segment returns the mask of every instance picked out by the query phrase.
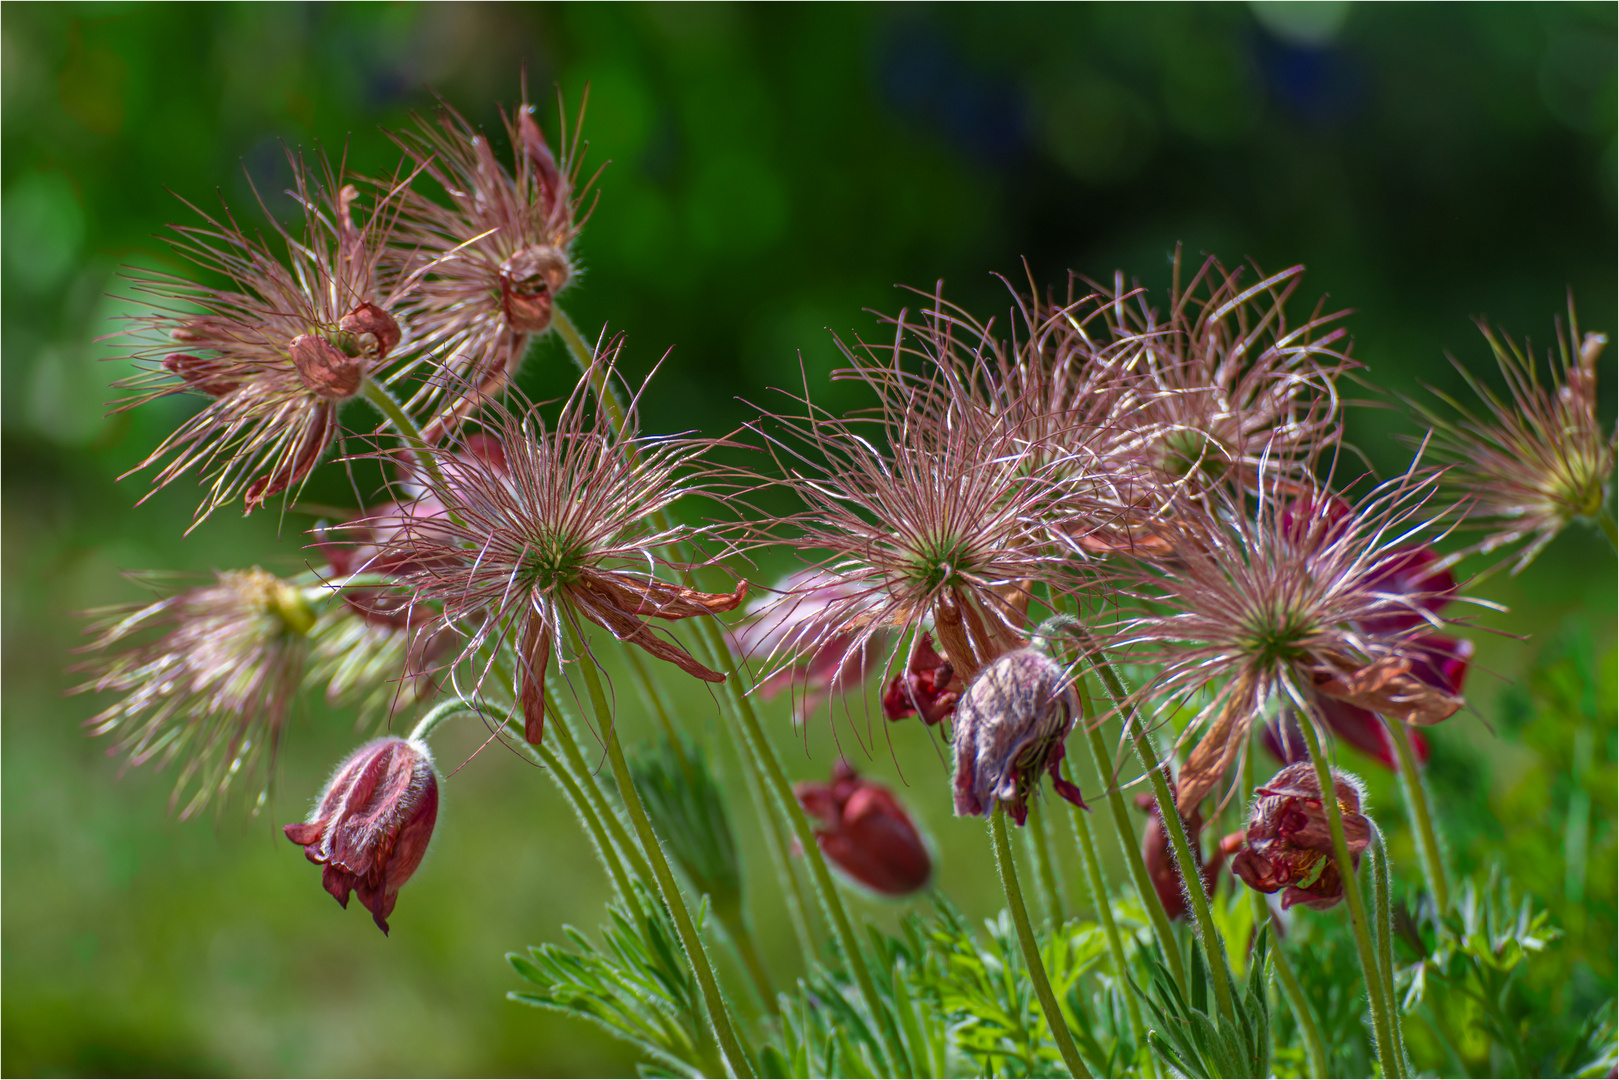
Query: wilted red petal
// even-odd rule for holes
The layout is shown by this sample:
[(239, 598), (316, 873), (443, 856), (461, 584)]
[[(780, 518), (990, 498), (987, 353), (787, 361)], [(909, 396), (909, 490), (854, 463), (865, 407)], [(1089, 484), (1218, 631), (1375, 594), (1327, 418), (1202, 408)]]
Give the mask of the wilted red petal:
[(241, 381), (232, 376), (227, 365), (216, 360), (185, 353), (170, 353), (163, 359), (163, 366), (172, 373), (185, 381), (189, 387), (214, 397), (221, 397), (239, 388)]
[(259, 478), (249, 485), (244, 494), (244, 502), (249, 511), (301, 481), (313, 470), (325, 450), (336, 434), (335, 410), (329, 403), (323, 402), (314, 407), (307, 429), (293, 457), (269, 476)]
[(544, 692), (544, 682), (551, 651), (552, 639), (548, 622), (537, 614), (529, 613), (520, 655), (523, 667), (520, 673), (521, 702), (525, 723), (525, 738), (532, 745), (540, 745), (543, 735), (546, 710)]
[(359, 390), (364, 374), (364, 362), (358, 357), (350, 357), (322, 337), (305, 334), (294, 338), (287, 348), (303, 384), (318, 397), (330, 400), (343, 400), (354, 396)]
[(376, 355), (378, 359), (384, 358), (401, 340), (401, 329), (389, 312), (368, 302), (357, 306), (339, 322), (340, 328), (355, 335), (370, 334), (376, 342)]

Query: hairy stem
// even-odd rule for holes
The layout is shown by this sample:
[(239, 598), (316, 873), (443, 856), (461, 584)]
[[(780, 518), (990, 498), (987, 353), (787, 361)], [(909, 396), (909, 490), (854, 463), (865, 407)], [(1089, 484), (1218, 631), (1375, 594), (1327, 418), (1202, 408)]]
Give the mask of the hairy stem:
[(1374, 923), (1377, 935), (1379, 972), (1388, 1006), (1389, 1024), (1395, 1053), (1403, 1071), (1407, 1063), (1399, 1008), (1395, 987), (1393, 953), (1393, 922), (1390, 898), (1387, 848), (1383, 837), (1374, 822), (1373, 827), (1372, 867), (1374, 886)]
[(1421, 774), (1406, 727), (1398, 720), (1383, 720), (1396, 754), (1402, 790), (1416, 827), (1415, 831), (1424, 871), (1440, 917), (1450, 910), (1448, 887), (1441, 851)]
[(1312, 717), (1306, 712), (1301, 718), (1300, 728), (1304, 734), (1315, 769), (1332, 839), (1368, 997), (1376, 1041), (1376, 1052), (1385, 1077), (1398, 1077), (1402, 1075), (1391, 1035), (1390, 1016), (1364, 906), (1355, 873), (1355, 868), (1344, 834), (1342, 816), (1330, 767), (1324, 756)]
[(1105, 788), (1113, 822), (1125, 861), (1142, 904), (1148, 915), (1166, 964), (1183, 996), (1189, 995), (1189, 985), (1184, 963), (1166, 912), (1148, 873), (1123, 795), (1111, 781), (1111, 771), (1106, 767), (1109, 757), (1099, 729), (1090, 728), (1081, 743), (1089, 752), (1096, 773)]
[(1137, 755), (1152, 785), (1158, 804), (1160, 818), (1168, 835), (1180, 870), (1184, 891), (1190, 900), (1199, 939), (1203, 948), (1219, 1011), (1228, 1022), (1236, 1023), (1233, 995), (1224, 944), (1213, 919), (1202, 877), (1200, 859), (1193, 853), (1174, 795), (1170, 790), (1155, 748), (1151, 745), (1134, 704), (1111, 665), (1099, 650), (1092, 650), (1089, 658), (1123, 719)]
[(735, 1076), (751, 1080), (755, 1075), (734, 1028), (730, 1012), (716, 978), (711, 963), (671, 869), (635, 789), (617, 734), (613, 713), (605, 695), (595, 661), (571, 617), (564, 619), (606, 746), (609, 760), (620, 792), (665, 903), (675, 923), (678, 935), (701, 988), (714, 1034)]
[[(1068, 814), (1082, 869), (1082, 873), (1107, 939), (1116, 982), (1124, 990), (1123, 995), (1134, 1041), (1139, 1050), (1148, 1050), (1148, 1042), (1136, 995), (1128, 991), (1129, 967), (1123, 941), (1113, 914), (1099, 857), (1086, 812), (1070, 804)], [(1066, 759), (1060, 766), (1065, 779), (1074, 782)]]
[(1091, 1074), (1081, 1059), (1048, 979), (1022, 896), (1008, 839), (1003, 808), (997, 801), (991, 817), (990, 826), (998, 871), (1016, 929), (1023, 956), (1053, 1038), (1071, 1075), (1077, 1078), (1089, 1078)]

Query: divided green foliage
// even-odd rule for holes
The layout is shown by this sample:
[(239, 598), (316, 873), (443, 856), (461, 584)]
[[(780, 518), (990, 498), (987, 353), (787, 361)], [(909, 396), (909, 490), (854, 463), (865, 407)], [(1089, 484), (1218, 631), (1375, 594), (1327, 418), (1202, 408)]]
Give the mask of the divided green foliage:
[[(700, 989), (682, 952), (671, 920), (657, 899), (642, 889), (636, 913), (616, 902), (609, 907), (610, 924), (601, 927), (602, 949), (572, 927), (563, 928), (574, 949), (552, 944), (530, 947), (526, 956), (512, 952), (506, 957), (519, 976), (539, 989), (508, 992), (508, 999), (591, 1022), (615, 1037), (639, 1047), (651, 1060), (641, 1065), (643, 1076), (725, 1076), (709, 1035)], [(701, 930), (703, 910), (696, 915)]]
[(1401, 938), (1418, 959), (1399, 974), (1405, 1012), (1421, 1017), (1445, 1055), (1445, 1072), (1454, 1075), (1596, 1076), (1604, 1074), (1615, 1063), (1613, 1001), (1576, 1016), (1549, 1014), (1537, 994), (1525, 988), (1526, 977), (1561, 937), (1548, 912), (1524, 895), (1515, 900), (1514, 886), (1497, 869), (1485, 884), (1463, 882), (1452, 911), (1436, 924), (1430, 916), (1419, 922), (1406, 915), (1400, 919)]
[(1209, 978), (1200, 949), (1194, 945), (1189, 951), (1190, 1002), (1182, 994), (1165, 965), (1154, 955), (1147, 958), (1151, 974), (1148, 992), (1139, 994), (1148, 1011), (1149, 1040), (1157, 1054), (1183, 1076), (1198, 1078), (1270, 1076), (1271, 1030), (1265, 969), (1268, 955), (1268, 927), (1258, 935), (1244, 993), (1234, 1003), (1235, 1023), (1217, 1015), (1209, 1008)]

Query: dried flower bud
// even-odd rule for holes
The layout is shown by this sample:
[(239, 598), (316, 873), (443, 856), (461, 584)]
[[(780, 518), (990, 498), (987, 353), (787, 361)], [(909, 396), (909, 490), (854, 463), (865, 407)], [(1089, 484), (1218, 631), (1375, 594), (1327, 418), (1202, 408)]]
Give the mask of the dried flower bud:
[(370, 303), (361, 303), (339, 321), (340, 330), (355, 336), (358, 350), (363, 355), (369, 355), (381, 361), (401, 341), (402, 333), (397, 321), (385, 310)]
[(304, 334), (293, 339), (289, 345), (289, 351), (302, 383), (318, 397), (331, 400), (342, 400), (354, 396), (359, 390), (364, 373), (363, 359), (349, 356), (322, 337)]
[[(1302, 762), (1287, 766), (1257, 790), (1245, 835), (1246, 845), (1232, 860), (1232, 871), (1251, 887), (1270, 894), (1281, 890), (1284, 909), (1298, 902), (1323, 911), (1343, 899), (1343, 881), (1334, 857), (1329, 824), (1313, 763)], [(1347, 845), (1355, 864), (1370, 842), (1370, 822), (1360, 812), (1361, 792), (1358, 779), (1334, 769), (1334, 784)]]
[(856, 882), (885, 897), (904, 897), (925, 888), (932, 876), (932, 860), (926, 845), (906, 811), (887, 787), (859, 777), (846, 761), (840, 760), (829, 784), (799, 783), (793, 789), (804, 812), (822, 823), (814, 832), (824, 856)]
[(226, 365), (217, 360), (184, 353), (171, 353), (164, 357), (163, 365), (167, 370), (185, 381), (188, 386), (212, 397), (221, 397), (237, 389), (242, 383), (231, 375)]
[(554, 297), (567, 283), (571, 275), (571, 269), (564, 252), (550, 245), (538, 245), (523, 248), (505, 260), (499, 268), (503, 309), (509, 326), (517, 332), (538, 332), (547, 328), (551, 320)]
[(1056, 792), (1083, 809), (1085, 805), (1077, 787), (1061, 778), (1058, 767), (1065, 754), (1064, 742), (1078, 712), (1068, 675), (1063, 667), (1035, 648), (1026, 648), (1003, 654), (982, 670), (967, 688), (956, 707), (954, 742), (955, 754), (954, 805), (957, 816), (990, 815), (996, 802), (1003, 803), (1019, 826), (1025, 821), (1028, 797), (1042, 772), (1049, 772)]
[(361, 746), (339, 769), (322, 796), (311, 821), (283, 827), (288, 839), (303, 846), (308, 860), (324, 867), (323, 884), (345, 909), (352, 889), (386, 935), (399, 889), (416, 870), (426, 852), (436, 818), (438, 806), (437, 777), (426, 745), (390, 736)]
[(920, 714), (926, 725), (937, 724), (954, 711), (961, 696), (959, 690), (950, 689), (955, 674), (953, 665), (936, 652), (930, 635), (924, 632), (917, 643), (906, 671), (891, 680), (881, 699), (884, 716), (890, 720), (897, 720)]

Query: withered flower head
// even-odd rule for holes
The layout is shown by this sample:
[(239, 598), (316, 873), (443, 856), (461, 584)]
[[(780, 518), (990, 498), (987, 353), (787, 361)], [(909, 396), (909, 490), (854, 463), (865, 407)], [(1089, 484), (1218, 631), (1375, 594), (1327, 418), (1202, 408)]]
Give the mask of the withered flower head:
[(310, 822), (284, 825), (285, 836), (303, 848), (310, 862), (323, 866), (323, 885), (345, 909), (352, 891), (372, 914), (376, 925), (387, 935), (387, 918), (395, 907), (398, 891), (419, 866), (427, 850), (438, 811), (438, 779), (426, 744), (389, 736), (363, 745), (341, 765), (317, 803)]
[(1522, 349), (1480, 323), (1508, 388), (1505, 399), (1453, 359), (1453, 363), (1484, 406), (1477, 413), (1437, 390), (1432, 392), (1452, 408), (1447, 412), (1416, 401), (1411, 403), (1432, 430), (1430, 445), (1452, 464), (1445, 480), (1465, 517), (1488, 534), (1469, 550), (1486, 553), (1527, 540), (1513, 564), (1513, 574), (1523, 570), (1569, 522), (1601, 516), (1615, 468), (1615, 433), (1603, 431), (1597, 413), (1597, 364), (1608, 340), (1606, 334), (1580, 334), (1571, 299), (1566, 336), (1559, 325), (1557, 356), (1548, 358), (1552, 378), (1544, 382), (1528, 341)]
[(953, 665), (936, 653), (930, 633), (922, 632), (913, 650), (905, 671), (892, 677), (882, 696), (881, 704), (885, 717), (892, 721), (919, 714), (925, 724), (931, 726), (939, 723), (953, 712), (960, 698), (961, 684), (956, 678)]
[[(1160, 666), (1157, 676), (1137, 692), (1140, 699), (1180, 697), (1207, 690), (1212, 697), (1181, 738), (1197, 740), (1180, 775), (1177, 799), (1184, 813), (1218, 785), (1247, 743), (1247, 732), (1269, 698), (1310, 713), (1318, 696), (1339, 700), (1406, 724), (1433, 724), (1453, 715), (1464, 703), (1455, 689), (1424, 677), (1420, 670), (1429, 657), (1429, 628), (1444, 625), (1435, 591), (1454, 594), (1451, 585), (1414, 586), (1408, 591), (1389, 590), (1390, 568), (1409, 559), (1409, 541), (1429, 526), (1422, 514), (1437, 477), (1414, 470), (1375, 489), (1346, 513), (1325, 513), (1326, 503), (1295, 502), (1276, 489), (1291, 481), (1261, 482), (1257, 498), (1231, 487), (1182, 504), (1176, 513), (1194, 542), (1183, 545), (1174, 561), (1118, 561), (1120, 596), (1135, 595), (1134, 609), (1111, 627), (1109, 649), (1115, 658)], [(1324, 508), (1311, 516), (1300, 512), (1307, 504)]]
[(1057, 793), (1082, 808), (1086, 807), (1078, 789), (1060, 776), (1059, 765), (1065, 754), (1065, 740), (1079, 713), (1068, 671), (1038, 649), (1022, 648), (999, 656), (972, 680), (956, 706), (954, 724), (954, 809), (957, 816), (990, 815), (999, 802), (1020, 826), (1026, 818), (1027, 804), (1041, 773), (1049, 773)]
[(766, 701), (786, 690), (795, 693), (795, 716), (801, 721), (811, 716), (826, 697), (856, 689), (867, 677), (882, 643), (867, 641), (856, 647), (851, 633), (841, 631), (837, 624), (828, 625), (828, 609), (834, 602), (850, 596), (856, 587), (830, 578), (822, 572), (811, 570), (792, 573), (778, 585), (773, 595), (751, 601), (745, 613), (751, 618), (729, 631), (732, 650), (742, 658), (761, 657), (768, 663), (779, 661), (773, 674), (758, 685), (757, 690)]
[(440, 608), (437, 624), (466, 636), (460, 660), (471, 660), (507, 632), (517, 637), (520, 695), (529, 741), (538, 743), (544, 730), (544, 671), (564, 637), (564, 620), (581, 631), (585, 620), (700, 679), (720, 683), (726, 676), (699, 663), (685, 649), (655, 631), (650, 619), (675, 620), (730, 611), (743, 602), (745, 583), (732, 593), (709, 594), (661, 580), (656, 571), (671, 569), (662, 551), (697, 534), (679, 523), (659, 528), (653, 520), (685, 494), (708, 490), (698, 460), (708, 444), (700, 440), (637, 437), (634, 406), (631, 402), (623, 434), (594, 402), (591, 380), (615, 377), (610, 358), (585, 375), (563, 407), (554, 428), (548, 429), (537, 407), (488, 406), (483, 431), (498, 444), (499, 454), (466, 452), (469, 438), (429, 451), (439, 470), (422, 470), (427, 495), (442, 507), (443, 514), (404, 517), (391, 534), (377, 537), (374, 564), (389, 567), (393, 580), (419, 603)]
[[(1342, 900), (1344, 884), (1335, 859), (1327, 815), (1313, 763), (1303, 762), (1287, 766), (1257, 790), (1245, 834), (1246, 846), (1232, 858), (1232, 872), (1253, 888), (1270, 894), (1281, 890), (1284, 909), (1298, 902), (1315, 909), (1328, 909)], [(1348, 849), (1356, 865), (1371, 839), (1370, 822), (1360, 812), (1362, 804), (1361, 785), (1354, 776), (1334, 770), (1334, 785)]]
[(272, 766), (299, 686), (316, 613), (299, 589), (260, 569), (217, 573), (215, 582), (144, 605), (124, 605), (91, 612), (96, 640), (83, 650), (107, 655), (79, 666), (92, 677), (71, 692), (116, 692), (125, 696), (85, 723), (93, 735), (114, 734), (117, 740), (108, 753), (126, 753), (131, 764), (182, 762), (171, 802), (186, 818), (223, 793), (237, 776), (252, 778), (266, 749)]
[(1162, 481), (1195, 491), (1222, 481), (1251, 486), (1262, 473), (1289, 476), (1338, 436), (1341, 410), (1334, 383), (1340, 374), (1357, 366), (1344, 351), (1346, 331), (1333, 325), (1346, 313), (1324, 314), (1319, 307), (1300, 325), (1289, 324), (1286, 306), (1303, 278), (1300, 265), (1245, 285), (1241, 269), (1229, 272), (1211, 256), (1183, 287), (1177, 251), (1167, 312), (1150, 307), (1140, 289), (1127, 292), (1120, 274), (1111, 288), (1097, 286), (1114, 364), (1132, 370), (1141, 381), (1128, 419), (1142, 435), (1141, 467), (1156, 472)]
[(862, 886), (884, 897), (905, 897), (926, 887), (932, 876), (933, 864), (929, 849), (905, 809), (886, 786), (862, 778), (841, 758), (829, 784), (804, 782), (794, 785), (794, 792), (805, 813), (821, 823), (815, 829), (816, 842), (824, 854), (840, 871)]
[[(1007, 420), (978, 409), (952, 411), (940, 402), (954, 393), (945, 370), (961, 347), (948, 324), (936, 319), (914, 327), (901, 314), (887, 361), (878, 362), (878, 349), (844, 350), (854, 366), (838, 376), (863, 383), (878, 396), (877, 409), (837, 419), (805, 400), (806, 416), (765, 418), (777, 427), (761, 429), (791, 488), (808, 508), (767, 527), (814, 561), (814, 568), (845, 591), (825, 607), (825, 636), (846, 635), (851, 656), (885, 630), (894, 630), (918, 647), (921, 629), (929, 622), (957, 677), (966, 681), (1001, 654), (1022, 646), (1031, 591), (1040, 583), (1060, 593), (1069, 589), (1069, 558), (1050, 542), (1046, 525), (1068, 498), (1054, 463), (1025, 441)], [(907, 362), (921, 359), (922, 373), (908, 371)]]
[(204, 214), (203, 226), (176, 226), (178, 251), (207, 272), (232, 282), (230, 288), (205, 286), (156, 271), (137, 271), (135, 289), (156, 299), (157, 313), (134, 320), (146, 342), (134, 356), (151, 368), (117, 385), (136, 392), (118, 404), (125, 409), (173, 393), (191, 392), (206, 398), (203, 408), (173, 433), (134, 471), (163, 463), (154, 480), (154, 491), (196, 468), (208, 486), (196, 520), (241, 496), (248, 512), (306, 479), (338, 432), (337, 410), (375, 376), (401, 340), (401, 330), (377, 286), (377, 263), (387, 229), (385, 198), (357, 225), (355, 220), (356, 189), (323, 165), (319, 173), (292, 157), (297, 199), (306, 217), (300, 238), (275, 225), (290, 259), (283, 264), (261, 240), (247, 236), (228, 213), (219, 221)]
[(555, 298), (577, 273), (571, 249), (583, 221), (578, 212), (584, 193), (577, 183), (580, 143), (577, 125), (560, 164), (543, 136), (526, 99), (502, 118), (514, 157), (510, 172), (499, 163), (487, 136), (442, 102), (432, 120), (420, 117), (396, 142), (442, 190), (445, 202), (436, 202), (412, 190), (402, 201), (399, 241), (391, 251), (393, 276), (414, 283), (404, 309), (424, 354), (431, 353), (439, 367), (417, 403), (436, 400), (449, 386), (458, 389), (460, 399), (430, 430), (430, 438), (472, 409), (482, 397), (498, 393), (523, 357), (531, 336), (550, 327)]

